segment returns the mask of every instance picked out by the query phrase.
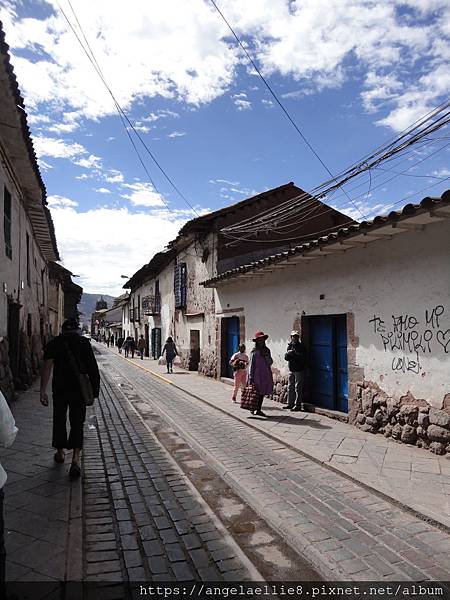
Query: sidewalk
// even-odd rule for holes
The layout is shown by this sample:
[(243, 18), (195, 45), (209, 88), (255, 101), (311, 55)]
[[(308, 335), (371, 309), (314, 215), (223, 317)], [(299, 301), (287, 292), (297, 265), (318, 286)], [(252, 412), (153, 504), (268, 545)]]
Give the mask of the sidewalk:
[(283, 411), (280, 404), (265, 398), (263, 409), (270, 418), (249, 417), (247, 412), (240, 409), (239, 404), (231, 403), (231, 387), (225, 383), (200, 376), (195, 372), (189, 372), (175, 367), (173, 374), (169, 375), (165, 372), (165, 366), (159, 366), (155, 360), (134, 358), (133, 362), (148, 369), (176, 386), (226, 413), (317, 461), (349, 476), (356, 481), (370, 487), (422, 515), (433, 519), (446, 527), (450, 527), (450, 456), (439, 456), (415, 447), (397, 443), (382, 436), (363, 432), (351, 425), (313, 413)]
[(5, 511), (6, 581), (27, 582), (49, 582), (49, 586), (41, 589), (43, 593), (53, 589), (58, 589), (60, 581), (80, 581), (82, 576), (81, 511), (81, 481), (71, 483), (68, 477), (68, 464), (58, 465), (53, 462), (54, 451), (51, 447), (51, 433), (52, 409), (42, 407), (39, 402), (39, 387), (37, 382), (16, 401), (11, 406), (19, 431), (15, 442), (11, 448), (1, 451), (1, 461), (8, 475), (5, 487)]

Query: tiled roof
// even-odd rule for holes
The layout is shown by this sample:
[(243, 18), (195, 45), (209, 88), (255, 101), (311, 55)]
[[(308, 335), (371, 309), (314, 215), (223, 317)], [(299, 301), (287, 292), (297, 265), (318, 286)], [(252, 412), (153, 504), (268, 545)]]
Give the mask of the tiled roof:
[[(366, 242), (379, 239), (375, 232), (389, 226), (392, 230), (398, 226), (398, 231), (402, 231), (402, 222), (423, 214), (435, 211), (442, 207), (450, 208), (450, 190), (446, 190), (439, 198), (426, 197), (418, 204), (408, 204), (398, 211), (393, 211), (386, 215), (380, 215), (369, 221), (365, 221), (341, 228), (337, 231), (302, 244), (287, 251), (269, 256), (265, 258), (224, 272), (200, 284), (206, 287), (214, 287), (221, 282), (263, 269), (277, 263), (288, 262), (296, 257), (314, 258), (313, 253), (325, 255), (330, 246), (338, 244), (346, 244), (351, 245), (353, 240), (355, 245), (365, 242), (354, 239), (364, 237)], [(410, 226), (404, 225), (407, 231)], [(370, 240), (372, 232), (375, 236)], [(445, 214), (450, 216), (450, 210)], [(416, 227), (422, 227), (419, 222)], [(435, 220), (441, 220), (437, 216)]]
[[(7, 84), (13, 99), (14, 105), (13, 109), (17, 112), (17, 116), (20, 123), (21, 135), (26, 148), (30, 165), (36, 180), (37, 185), (40, 190), (39, 206), (27, 205), (26, 209), (29, 215), (37, 241), (46, 259), (55, 261), (59, 259), (54, 226), (49, 209), (47, 208), (46, 195), (46, 189), (41, 177), (27, 121), (27, 115), (25, 110), (24, 101), (21, 95), (11, 62), (8, 45), (5, 41), (5, 34), (2, 27), (2, 23), (0, 20), (0, 58), (7, 80)], [(2, 108), (2, 115), (5, 111), (4, 105)], [(1, 74), (0, 75), (0, 84), (2, 83)], [(9, 136), (11, 131), (9, 127)]]

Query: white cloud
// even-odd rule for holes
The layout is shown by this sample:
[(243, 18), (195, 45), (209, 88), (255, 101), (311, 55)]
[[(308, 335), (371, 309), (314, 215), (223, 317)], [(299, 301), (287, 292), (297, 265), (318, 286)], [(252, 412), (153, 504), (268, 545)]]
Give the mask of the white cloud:
[(105, 194), (109, 194), (113, 193), (109, 189), (102, 187), (98, 188), (94, 188), (94, 191), (100, 193)]
[(450, 169), (445, 167), (442, 168), (434, 171), (432, 173), (433, 176), (442, 178), (446, 178), (450, 176)]
[(124, 183), (121, 187), (131, 189), (131, 194), (122, 194), (122, 197), (127, 199), (135, 206), (144, 206), (151, 207), (164, 206), (165, 204), (161, 195), (154, 190), (150, 183), (142, 182), (137, 182), (133, 184)]
[(224, 179), (217, 179), (215, 180), (209, 180), (209, 183), (214, 184), (225, 184), (233, 186), (239, 185), (239, 182), (237, 181), (232, 181)]
[(186, 132), (182, 131), (174, 131), (167, 135), (168, 138), (171, 138), (182, 137), (186, 135)]
[(85, 158), (85, 157), (74, 160), (73, 159), (74, 164), (75, 164), (84, 168), (95, 168), (100, 169), (101, 167), (101, 158), (92, 154), (88, 156), (90, 157)]
[[(131, 213), (125, 208), (118, 209), (100, 208), (78, 213), (74, 208), (59, 206), (51, 209), (58, 237), (58, 244), (64, 265), (72, 271), (81, 275), (77, 281), (87, 293), (101, 291), (115, 295), (123, 292), (122, 287), (124, 281), (119, 278), (122, 273), (132, 274), (151, 258), (155, 252), (162, 250), (169, 241), (175, 238), (180, 228), (193, 214), (171, 214), (170, 219), (164, 214)], [(103, 235), (98, 236), (98, 226), (101, 222)], [(117, 243), (116, 232), (121, 232), (120, 243)]]
[(59, 195), (52, 195), (47, 197), (47, 202), (50, 207), (74, 207), (78, 206), (78, 202), (63, 196)]
[(171, 117), (174, 118), (178, 118), (180, 117), (179, 113), (166, 109), (162, 109), (155, 112), (151, 112), (147, 117), (142, 118), (142, 121), (150, 122), (154, 122), (160, 119), (165, 118)]
[(108, 169), (104, 174), (104, 179), (109, 183), (120, 183), (124, 181), (124, 177), (122, 173), (118, 170), (114, 169)]
[(239, 110), (250, 110), (252, 107), (251, 102), (249, 101), (246, 93), (239, 93), (231, 96), (232, 99), (235, 105), (238, 109)]
[(55, 158), (63, 158), (72, 159), (81, 155), (87, 152), (85, 148), (80, 144), (67, 142), (61, 139), (45, 137), (46, 136), (34, 136), (33, 142), (36, 153), (39, 157), (49, 156)]

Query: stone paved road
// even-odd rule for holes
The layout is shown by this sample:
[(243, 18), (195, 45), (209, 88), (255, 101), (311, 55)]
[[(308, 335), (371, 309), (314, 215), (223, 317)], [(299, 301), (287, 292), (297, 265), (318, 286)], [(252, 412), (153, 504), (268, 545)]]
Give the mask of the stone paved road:
[[(118, 372), (112, 381), (110, 368), (99, 358), (102, 375), (102, 389), (99, 404), (96, 408), (98, 427), (87, 431), (84, 455), (84, 543), (85, 553), (84, 580), (88, 582), (105, 582), (192, 581), (216, 581), (261, 580), (262, 578), (189, 482), (176, 463), (164, 449), (126, 399), (138, 400), (138, 396), (130, 393), (130, 387), (123, 383)], [(122, 585), (116, 589), (118, 599), (123, 596)]]
[(450, 537), (447, 532), (436, 528), (346, 478), (300, 455), (294, 450), (269, 438), (260, 432), (168, 385), (112, 353), (99, 349), (108, 365), (108, 372), (117, 382), (129, 380), (128, 399), (145, 421), (147, 404), (156, 410), (203, 456), (221, 473), (223, 477), (242, 497), (295, 547), (298, 552), (311, 560), (326, 579), (366, 580), (450, 580), (450, 567), (448, 559), (450, 548)]

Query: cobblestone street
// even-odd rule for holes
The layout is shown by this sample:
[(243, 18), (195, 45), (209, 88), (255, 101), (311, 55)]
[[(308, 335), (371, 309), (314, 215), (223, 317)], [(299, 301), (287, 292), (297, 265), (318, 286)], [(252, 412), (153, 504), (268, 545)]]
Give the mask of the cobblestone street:
[[(6, 487), (7, 577), (11, 582), (46, 581), (57, 586), (58, 581), (83, 581), (101, 584), (107, 598), (127, 598), (130, 583), (160, 581), (309, 581), (314, 580), (449, 581), (450, 532), (418, 518), (413, 512), (305, 456), (289, 446), (179, 389), (147, 371), (148, 361), (129, 361), (95, 343), (102, 379), (101, 399), (96, 407), (97, 426), (86, 429), (82, 482), (69, 483), (66, 466), (54, 466), (50, 444), (51, 412), (39, 406), (36, 387), (22, 395), (13, 407), (20, 431), (16, 444), (1, 458), (10, 476)], [(183, 386), (181, 374), (176, 385)]]

